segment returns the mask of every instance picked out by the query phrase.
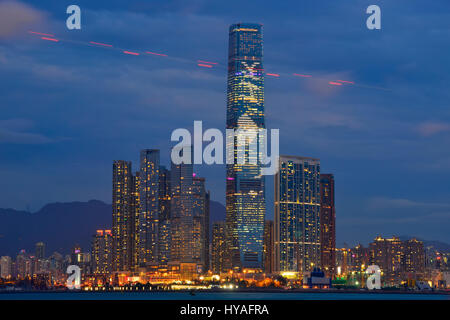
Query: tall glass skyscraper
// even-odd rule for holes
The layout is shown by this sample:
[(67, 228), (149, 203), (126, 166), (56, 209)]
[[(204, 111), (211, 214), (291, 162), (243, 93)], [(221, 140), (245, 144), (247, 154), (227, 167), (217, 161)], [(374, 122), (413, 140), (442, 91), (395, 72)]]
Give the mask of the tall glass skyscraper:
[[(232, 153), (234, 160), (234, 164), (227, 164), (226, 199), (227, 269), (238, 271), (247, 268), (262, 269), (263, 237), (265, 209), (265, 197), (264, 178), (261, 174), (260, 161), (260, 149), (255, 156), (246, 151), (247, 162), (243, 164), (238, 164), (237, 157), (240, 143), (246, 143), (247, 139), (243, 139), (235, 134), (233, 139), (227, 143), (227, 151)], [(264, 116), (264, 89), (262, 25), (241, 23), (231, 25), (229, 31), (228, 73), (227, 92), (227, 118), (226, 129), (256, 130), (265, 127)]]
[(275, 195), (274, 199), (275, 209), (275, 221), (274, 225), (275, 243), (275, 271), (302, 272), (311, 271), (315, 268), (321, 266), (320, 260), (321, 256), (320, 247), (320, 206), (321, 202), (320, 193), (320, 159), (292, 156), (279, 156), (279, 171), (275, 176)]

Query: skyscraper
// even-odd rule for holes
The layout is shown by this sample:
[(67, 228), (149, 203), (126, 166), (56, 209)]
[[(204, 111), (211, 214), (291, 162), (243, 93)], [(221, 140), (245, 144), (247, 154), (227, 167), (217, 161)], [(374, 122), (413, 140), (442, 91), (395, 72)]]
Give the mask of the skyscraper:
[[(178, 164), (171, 163), (171, 192), (172, 196), (171, 201), (171, 247), (170, 258), (172, 262), (189, 263), (194, 263), (194, 241), (193, 232), (194, 227), (193, 196), (193, 167), (192, 162), (189, 164), (184, 163)], [(189, 152), (192, 157), (192, 147), (185, 147), (181, 152)]]
[[(249, 143), (246, 138), (235, 134), (233, 139), (227, 142), (227, 152), (232, 152), (234, 164), (227, 164), (226, 199), (227, 268), (238, 271), (246, 268), (261, 269), (263, 262), (263, 236), (265, 209), (265, 197), (264, 178), (261, 174), (260, 162), (261, 150), (253, 154), (246, 152), (247, 163), (241, 164), (237, 163), (239, 144)], [(264, 89), (262, 24), (242, 24), (230, 25), (229, 32), (228, 70), (227, 95), (227, 129), (256, 130), (265, 127), (264, 114)]]
[(414, 238), (404, 241), (403, 248), (404, 252), (402, 264), (402, 267), (404, 275), (404, 279), (411, 278), (419, 279), (424, 276), (425, 268), (425, 251), (423, 242)]
[(6, 279), (12, 276), (12, 261), (11, 257), (7, 256), (2, 256), (0, 259), (0, 278)]
[(213, 273), (218, 274), (225, 272), (226, 246), (226, 241), (225, 222), (223, 221), (213, 222), (212, 231), (212, 241), (211, 264), (211, 268)]
[(276, 271), (304, 272), (311, 271), (315, 268), (320, 266), (320, 219), (319, 215), (320, 203), (320, 160), (311, 158), (292, 156), (279, 156), (279, 171), (275, 176), (275, 227), (275, 267)]
[(45, 257), (45, 244), (42, 242), (37, 242), (35, 246), (35, 255), (36, 259), (44, 259)]
[(170, 252), (171, 236), (170, 225), (171, 195), (170, 174), (170, 170), (166, 169), (164, 166), (160, 166), (159, 179), (159, 246), (159, 263), (167, 263), (170, 259)]
[(16, 266), (17, 276), (23, 279), (27, 277), (32, 275), (32, 262), (29, 256), (25, 251), (26, 250), (21, 250), (17, 256), (16, 259)]
[(133, 218), (133, 223), (132, 244), (132, 266), (135, 271), (139, 264), (139, 230), (140, 208), (140, 171), (137, 171), (133, 177), (133, 181), (132, 186), (133, 184), (132, 197), (132, 211), (134, 215)]
[(158, 263), (158, 252), (159, 214), (159, 179), (160, 157), (160, 151), (156, 149), (146, 149), (141, 151), (140, 156), (140, 200), (139, 223), (139, 243), (138, 248), (139, 264), (142, 266), (149, 264), (154, 264)]
[(402, 280), (422, 278), (425, 267), (425, 254), (423, 242), (413, 239), (402, 241), (398, 237), (386, 238), (378, 236), (369, 244), (370, 256), (370, 263), (378, 265), (382, 271), (382, 282), (386, 285), (398, 285)]
[(111, 230), (97, 230), (96, 234), (93, 236), (91, 254), (92, 252), (91, 264), (92, 262), (92, 272), (96, 274), (107, 274), (111, 272), (111, 266), (112, 258), (111, 260), (112, 242), (112, 235)]
[(320, 196), (321, 200), (320, 211), (320, 227), (321, 249), (321, 262), (323, 270), (328, 277), (334, 278), (335, 274), (335, 248), (336, 244), (335, 223), (335, 210), (334, 187), (334, 176), (331, 174), (320, 174)]
[(194, 229), (193, 227), (194, 247), (194, 260), (202, 266), (203, 271), (207, 271), (209, 268), (209, 200), (209, 193), (205, 187), (205, 178), (193, 176), (193, 183), (192, 193), (193, 201), (193, 221)]
[(130, 270), (132, 266), (133, 256), (133, 241), (134, 219), (134, 215), (132, 203), (133, 177), (132, 173), (131, 162), (120, 160), (116, 160), (113, 164), (113, 194), (112, 198), (113, 219), (112, 224), (113, 246), (113, 253), (112, 257), (113, 267), (113, 271), (121, 271)]
[(264, 256), (264, 272), (269, 274), (273, 273), (274, 269), (274, 235), (273, 228), (274, 230), (274, 225), (273, 221), (269, 220), (265, 220), (264, 231), (264, 239), (263, 243), (264, 253), (263, 258)]
[(370, 260), (371, 264), (378, 265), (382, 271), (382, 282), (385, 284), (394, 285), (400, 282), (402, 274), (402, 266), (403, 246), (402, 242), (398, 237), (384, 238), (379, 236), (375, 238), (373, 242), (369, 244), (370, 256), (371, 254)]

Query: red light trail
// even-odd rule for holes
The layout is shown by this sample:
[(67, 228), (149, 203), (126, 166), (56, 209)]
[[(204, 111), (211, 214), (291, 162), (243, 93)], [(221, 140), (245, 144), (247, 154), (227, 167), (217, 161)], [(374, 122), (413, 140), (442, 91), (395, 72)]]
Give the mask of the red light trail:
[(351, 84), (356, 84), (352, 81), (340, 80), (336, 80), (339, 82)]
[(294, 76), (304, 77), (307, 78), (312, 77), (312, 75), (308, 75), (302, 74), (293, 73)]
[(166, 57), (167, 55), (166, 54), (158, 53), (147, 51), (145, 53), (159, 56), (163, 56)]
[(89, 43), (101, 46), (109, 47), (113, 47), (112, 45), (108, 44), (102, 43), (91, 41)]
[(60, 41), (57, 39), (45, 37), (41, 37), (41, 39), (49, 41), (58, 42)]
[(136, 56), (140, 55), (140, 54), (136, 52), (126, 51), (127, 50), (123, 51), (124, 54), (135, 55)]
[(49, 34), (43, 33), (32, 31), (28, 31), (28, 33), (33, 34), (35, 34), (45, 36), (54, 37), (54, 36), (53, 34)]
[(203, 63), (211, 65), (216, 65), (219, 63), (215, 62), (210, 62), (202, 60), (197, 60), (198, 61), (196, 62)]
[[(194, 61), (180, 57), (168, 56), (167, 54), (149, 51), (143, 51), (142, 53), (116, 48), (111, 44), (93, 41), (83, 42), (53, 38), (56, 37), (52, 34), (43, 33), (29, 30), (28, 33), (33, 35), (33, 34), (41, 36), (40, 39), (48, 41), (57, 42), (63, 42), (76, 43), (80, 44), (87, 43), (92, 46), (99, 47), (112, 48), (120, 51), (124, 54), (138, 56), (144, 53), (148, 55), (151, 55), (171, 58), (172, 60), (188, 62), (190, 63)], [(383, 90), (389, 90), (389, 89), (371, 86), (361, 85), (357, 85), (354, 81), (342, 80), (335, 80), (331, 81), (327, 80), (328, 85), (337, 86), (349, 85), (353, 85), (364, 88), (369, 88)], [(211, 69), (215, 66), (220, 64), (217, 62), (213, 62), (205, 60), (196, 60), (195, 62), (198, 67), (207, 68)], [(264, 75), (277, 78), (286, 76), (290, 76), (288, 74), (276, 73), (267, 73), (267, 71)], [(292, 73), (291, 76), (299, 77), (304, 78), (312, 78), (314, 75), (306, 74)], [(317, 79), (324, 79), (318, 76)]]

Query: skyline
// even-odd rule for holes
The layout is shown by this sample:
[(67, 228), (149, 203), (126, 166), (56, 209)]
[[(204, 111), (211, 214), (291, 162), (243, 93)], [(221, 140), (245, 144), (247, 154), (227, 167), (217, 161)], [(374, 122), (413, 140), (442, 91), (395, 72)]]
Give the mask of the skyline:
[[(449, 76), (432, 67), (425, 71), (423, 67), (432, 62), (424, 60), (427, 52), (394, 52), (398, 48), (413, 44), (411, 37), (388, 51), (389, 36), (384, 32), (395, 32), (393, 17), (387, 14), (380, 36), (363, 30), (351, 34), (357, 39), (366, 39), (366, 49), (352, 47), (348, 38), (339, 38), (345, 48), (339, 49), (325, 39), (334, 33), (325, 31), (322, 38), (312, 30), (317, 24), (310, 20), (310, 28), (288, 28), (292, 18), (278, 26), (265, 13), (261, 19), (265, 29), (265, 64), (276, 70), (289, 70), (297, 64), (300, 70), (336, 73), (354, 81), (389, 87), (393, 92), (382, 92), (350, 87), (334, 88), (310, 85), (300, 80), (266, 79), (267, 118), (270, 126), (280, 128), (281, 153), (320, 158), (324, 172), (332, 172), (336, 179), (337, 232), (338, 242), (371, 241), (375, 234), (410, 234), (424, 238), (450, 242), (449, 236), (441, 226), (449, 223), (450, 207), (448, 200), (449, 153), (441, 147), (449, 142), (448, 128), (449, 112), (443, 109), (447, 96), (444, 88)], [(170, 130), (192, 124), (192, 120), (203, 119), (209, 127), (223, 128), (224, 112), (207, 112), (212, 104), (217, 111), (224, 109), (224, 76), (171, 63), (152, 61), (144, 62), (148, 75), (139, 71), (143, 64), (104, 51), (64, 46), (50, 48), (48, 44), (22, 39), (1, 37), (0, 42), (2, 57), (0, 68), (12, 81), (2, 84), (0, 103), (8, 106), (2, 119), (2, 147), (5, 152), (0, 154), (2, 173), (0, 207), (26, 208), (28, 204), (35, 209), (48, 202), (99, 199), (110, 203), (110, 159), (129, 159), (138, 150), (153, 147), (162, 149), (162, 163), (168, 164)], [(223, 56), (226, 39), (225, 16), (215, 15), (219, 21), (209, 33), (200, 27), (204, 41), (183, 47), (193, 56)], [(88, 27), (87, 34), (66, 32), (65, 37), (86, 38), (91, 35), (135, 47), (143, 47), (150, 41), (138, 32), (133, 39), (121, 38), (128, 32)], [(210, 168), (199, 168), (199, 174), (205, 177), (213, 199), (224, 203), (225, 184), (222, 167), (216, 166)], [(205, 26), (204, 13), (209, 8), (206, 4), (193, 14), (180, 13), (174, 9), (166, 11), (183, 21), (193, 19), (180, 42), (192, 40), (191, 26)], [(446, 32), (438, 30), (429, 34), (418, 26), (412, 26), (415, 36), (424, 44), (433, 45), (444, 52)], [(141, 18), (135, 23), (126, 23), (130, 32), (139, 24), (152, 23), (159, 17), (157, 13), (138, 14), (130, 10), (112, 8), (110, 14), (122, 21), (134, 14)], [(342, 36), (361, 25), (350, 19), (332, 32)], [(90, 82), (82, 84), (91, 73), (86, 66), (93, 67), (93, 71), (100, 81), (96, 90), (89, 89)], [(168, 27), (167, 38), (156, 45), (170, 50), (171, 39), (180, 34)], [(294, 36), (303, 33), (298, 39), (311, 39), (312, 47), (299, 48)], [(26, 58), (28, 71), (15, 64), (14, 53)], [(325, 14), (343, 14), (344, 10), (332, 5), (323, 9)], [(99, 91), (113, 98), (104, 102), (93, 97)], [(107, 15), (104, 11), (87, 10), (88, 17)], [(24, 90), (31, 96), (27, 99), (18, 98), (18, 92)], [(273, 217), (273, 205), (268, 200), (268, 219)], [(120, 76), (125, 70), (129, 75), (116, 81), (108, 77)], [(123, 137), (107, 129), (111, 125), (119, 130)], [(159, 29), (152, 30), (151, 40), (156, 40)], [(398, 9), (399, 5), (385, 3), (384, 7)], [(93, 176), (98, 177), (87, 186), (84, 181)], [(30, 101), (38, 101), (37, 108), (29, 108)], [(292, 61), (299, 52), (302, 62)], [(317, 14), (316, 10), (306, 6), (307, 12)], [(333, 55), (314, 54), (331, 50)], [(267, 189), (270, 194), (274, 187), (269, 181)], [(426, 7), (431, 15), (436, 5)], [(192, 119), (186, 119), (186, 108), (192, 115)], [(387, 68), (385, 62), (394, 63), (395, 67)], [(23, 87), (17, 87), (17, 80), (24, 81)], [(416, 1), (409, 10), (418, 10)], [(150, 91), (155, 98), (141, 94)], [(375, 51), (363, 56), (367, 48)], [(432, 53), (445, 60), (444, 54)], [(63, 177), (61, 171), (69, 172), (69, 176)], [(157, 93), (160, 86), (169, 88)], [(179, 88), (190, 88), (191, 93)], [(63, 183), (66, 188), (55, 188)], [(228, 24), (240, 19), (234, 17)], [(51, 12), (52, 6), (44, 5)]]

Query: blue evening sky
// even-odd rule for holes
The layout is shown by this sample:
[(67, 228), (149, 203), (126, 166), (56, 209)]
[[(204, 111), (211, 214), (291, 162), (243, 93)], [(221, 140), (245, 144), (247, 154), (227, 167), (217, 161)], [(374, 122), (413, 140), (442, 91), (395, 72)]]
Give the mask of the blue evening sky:
[[(0, 1), (0, 207), (36, 211), (47, 202), (98, 199), (111, 203), (111, 165), (114, 159), (132, 160), (137, 170), (139, 150), (145, 148), (161, 148), (163, 163), (169, 164), (170, 134), (175, 128), (192, 128), (194, 120), (202, 120), (205, 128), (225, 128), (226, 71), (223, 67), (227, 59), (228, 25), (238, 22), (258, 22), (264, 24), (264, 63), (266, 71), (283, 74), (280, 78), (266, 77), (265, 96), (266, 120), (268, 128), (280, 128), (280, 153), (321, 158), (322, 172), (335, 174), (336, 182), (337, 232), (338, 244), (368, 242), (377, 235), (411, 235), (450, 242), (450, 93), (450, 3), (446, 0), (403, 0), (391, 1), (369, 0), (218, 1), (214, 0), (42, 1)], [(213, 199), (225, 203), (225, 168), (221, 166), (202, 166), (195, 170), (206, 179)], [(126, 55), (117, 50), (85, 45), (89, 41), (108, 43), (125, 50), (162, 52), (176, 58)], [(67, 5), (78, 4), (82, 11), (82, 30), (66, 30)], [(366, 8), (372, 4), (380, 5), (382, 14), (382, 30), (366, 29)], [(51, 34), (68, 41), (53, 43), (27, 33), (28, 29)], [(269, 176), (267, 185), (268, 217), (273, 217), (273, 181)], [(213, 69), (199, 68), (193, 61), (197, 59), (216, 61), (223, 65)], [(355, 81), (356, 85), (330, 86), (327, 81), (340, 79)], [(313, 74), (311, 79), (291, 77), (292, 73)]]

